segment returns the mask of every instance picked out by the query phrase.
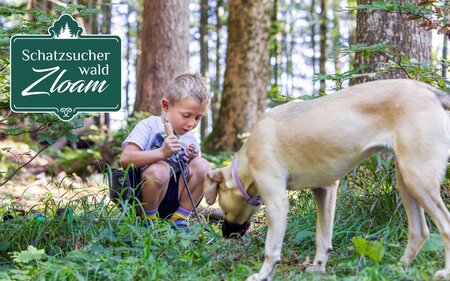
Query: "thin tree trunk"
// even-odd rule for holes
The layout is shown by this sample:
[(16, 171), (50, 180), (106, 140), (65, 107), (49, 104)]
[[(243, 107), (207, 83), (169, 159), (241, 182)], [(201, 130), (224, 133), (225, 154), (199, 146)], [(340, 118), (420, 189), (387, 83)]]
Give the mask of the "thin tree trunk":
[[(142, 84), (141, 83), (141, 77), (140, 72), (141, 66), (140, 68), (141, 62), (141, 40), (143, 20), (144, 6), (143, 7), (144, 2), (138, 2), (137, 5), (138, 8), (136, 13), (137, 15), (136, 37), (136, 39), (135, 45), (137, 51), (135, 59), (136, 84), (135, 85), (136, 90), (138, 89), (138, 85)], [(133, 114), (136, 107), (136, 104), (138, 101), (139, 94), (136, 92), (135, 96), (135, 100), (133, 110)]]
[[(326, 62), (328, 57), (327, 54), (327, 35), (328, 31), (327, 22), (328, 0), (321, 0), (320, 6), (321, 6), (320, 18), (319, 23), (320, 21), (320, 51), (319, 66), (319, 70), (320, 74), (325, 75), (326, 73)], [(319, 91), (321, 93), (325, 92), (326, 88), (326, 80), (322, 79), (320, 82), (320, 86)]]
[[(103, 16), (102, 21), (101, 30), (102, 34), (111, 34), (111, 0), (100, 0), (102, 3), (101, 7)], [(110, 139), (112, 139), (112, 135), (109, 129), (110, 127), (110, 114), (108, 113), (104, 113), (104, 124), (106, 128), (109, 140)]]
[(271, 17), (271, 42), (270, 55), (269, 59), (271, 67), (271, 89), (272, 93), (276, 90), (278, 93), (279, 59), (279, 55), (278, 51), (279, 41), (278, 37), (279, 33), (279, 24), (277, 14), (278, 16), (278, 0), (274, 0)]
[(130, 18), (132, 11), (132, 6), (128, 4), (127, 8), (126, 19), (126, 59), (127, 69), (125, 87), (125, 112), (127, 119), (130, 114), (129, 109), (129, 102), (130, 96), (129, 98), (130, 84), (130, 71), (131, 63), (130, 59), (131, 47), (131, 33), (130, 28), (131, 30)]
[(443, 35), (443, 43), (442, 60), (442, 71), (441, 73), (442, 77), (446, 78), (447, 76), (447, 70), (448, 66), (447, 62), (448, 44), (449, 37), (447, 35)]
[(216, 59), (215, 64), (215, 68), (216, 75), (214, 81), (214, 94), (212, 100), (211, 108), (213, 121), (212, 123), (216, 125), (218, 118), (220, 106), (221, 82), (221, 74), (222, 70), (220, 58), (221, 58), (221, 54), (220, 47), (221, 49), (222, 25), (222, 21), (224, 10), (223, 0), (217, 0), (216, 5), (215, 11), (216, 21), (216, 37), (217, 37), (215, 49), (215, 53)]
[(341, 19), (340, 18), (339, 12), (340, 8), (340, 0), (333, 0), (333, 32), (332, 30), (333, 47), (334, 59), (335, 73), (341, 73), (341, 66), (342, 68), (341, 62), (338, 57), (339, 51), (340, 41), (341, 35), (339, 23)]
[[(208, 49), (208, 43), (209, 39), (208, 32), (209, 28), (208, 27), (208, 13), (209, 9), (208, 0), (201, 0), (200, 7), (200, 67), (200, 71), (202, 76), (209, 80), (209, 74), (208, 70), (209, 66)], [(200, 134), (201, 140), (203, 140), (207, 137), (208, 133), (209, 114), (208, 113), (201, 119)]]
[[(316, 72), (316, 54), (315, 50), (316, 46), (315, 37), (316, 33), (315, 16), (315, 0), (311, 0), (310, 13), (311, 21), (310, 19), (311, 33), (311, 39), (312, 59), (312, 66), (313, 76)], [(314, 97), (315, 93), (315, 79), (312, 79), (312, 83), (313, 89), (312, 94)]]
[(288, 34), (287, 27), (288, 26), (287, 21), (287, 5), (286, 0), (281, 0), (281, 8), (279, 8), (279, 12), (281, 15), (279, 24), (280, 24), (281, 37), (280, 46), (281, 50), (279, 58), (280, 58), (279, 64), (280, 62), (281, 70), (279, 76), (283, 87), (281, 87), (284, 95), (289, 96), (287, 84), (287, 80), (281, 80), (283, 73), (287, 79), (287, 66), (288, 46), (287, 38)]

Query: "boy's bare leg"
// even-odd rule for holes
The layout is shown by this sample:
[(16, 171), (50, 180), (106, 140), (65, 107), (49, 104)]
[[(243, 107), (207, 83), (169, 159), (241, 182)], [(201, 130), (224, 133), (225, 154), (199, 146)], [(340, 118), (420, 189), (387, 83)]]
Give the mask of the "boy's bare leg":
[[(143, 209), (147, 211), (157, 209), (161, 203), (165, 195), (167, 190), (170, 177), (170, 168), (168, 164), (163, 161), (159, 161), (148, 166), (141, 174), (143, 182), (142, 193), (142, 201)], [(139, 207), (137, 213), (141, 216), (141, 211)]]
[[(208, 172), (210, 171), (210, 165), (208, 161), (200, 157), (194, 157), (188, 165), (189, 167), (190, 174), (188, 178), (188, 183), (193, 199), (196, 204), (200, 201), (203, 195), (203, 189), (204, 181)], [(190, 211), (194, 210), (188, 194), (186, 190), (184, 182), (180, 175), (179, 194), (179, 199), (180, 207), (186, 210)]]

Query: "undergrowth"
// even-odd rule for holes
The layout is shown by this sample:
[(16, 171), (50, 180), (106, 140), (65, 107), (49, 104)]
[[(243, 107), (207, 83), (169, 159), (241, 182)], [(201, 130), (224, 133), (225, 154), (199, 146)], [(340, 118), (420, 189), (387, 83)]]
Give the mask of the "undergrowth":
[[(174, 231), (170, 222), (159, 219), (152, 228), (145, 228), (130, 205), (120, 209), (103, 195), (85, 196), (63, 204), (51, 197), (32, 212), (25, 214), (14, 213), (13, 208), (2, 205), (0, 213), (3, 217), (10, 215), (9, 220), (0, 223), (0, 280), (243, 280), (261, 267), (264, 257), (264, 247), (267, 228), (264, 212), (258, 213), (248, 234), (239, 239), (222, 239), (219, 224), (208, 222), (206, 231), (194, 222), (190, 234)], [(282, 253), (282, 262), (277, 268), (276, 280), (430, 280), (436, 270), (444, 267), (443, 245), (433, 224), (427, 219), (431, 232), (430, 237), (413, 264), (406, 268), (398, 264), (407, 241), (407, 220), (396, 190), (392, 156), (387, 155), (376, 155), (342, 180), (339, 188), (333, 239), (333, 250), (327, 265), (327, 273), (322, 275), (308, 274), (303, 272), (308, 261), (312, 261), (315, 253), (315, 237), (316, 209), (311, 191), (297, 191), (289, 193), (290, 207), (287, 230)], [(381, 259), (376, 261), (369, 255), (358, 250), (354, 242), (356, 238), (370, 245), (377, 245)], [(449, 188), (447, 179), (443, 189)]]

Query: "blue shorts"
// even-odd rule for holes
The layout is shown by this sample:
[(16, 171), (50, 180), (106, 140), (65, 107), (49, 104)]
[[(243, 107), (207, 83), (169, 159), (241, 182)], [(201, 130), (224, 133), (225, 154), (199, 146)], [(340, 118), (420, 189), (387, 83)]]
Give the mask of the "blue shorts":
[[(159, 218), (168, 218), (178, 209), (179, 205), (179, 198), (178, 200), (180, 178), (181, 172), (177, 172), (175, 175), (171, 175), (167, 190), (165, 195), (161, 203), (158, 208)], [(142, 182), (140, 170), (136, 168), (129, 168), (128, 175), (130, 182), (135, 194), (135, 198), (140, 202), (142, 202)]]

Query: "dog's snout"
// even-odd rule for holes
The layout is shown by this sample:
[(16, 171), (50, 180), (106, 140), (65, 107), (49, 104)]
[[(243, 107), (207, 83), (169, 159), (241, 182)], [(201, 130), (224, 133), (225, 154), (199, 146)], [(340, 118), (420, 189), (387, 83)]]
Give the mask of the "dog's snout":
[(237, 224), (224, 221), (223, 225), (222, 226), (222, 233), (225, 238), (227, 238), (240, 237), (244, 235), (248, 229), (250, 225), (249, 221), (244, 223), (245, 224)]

